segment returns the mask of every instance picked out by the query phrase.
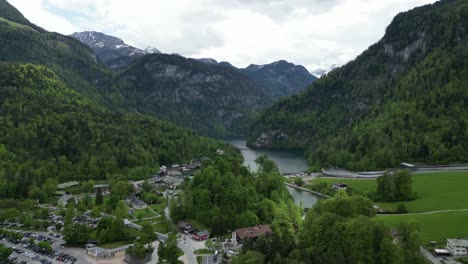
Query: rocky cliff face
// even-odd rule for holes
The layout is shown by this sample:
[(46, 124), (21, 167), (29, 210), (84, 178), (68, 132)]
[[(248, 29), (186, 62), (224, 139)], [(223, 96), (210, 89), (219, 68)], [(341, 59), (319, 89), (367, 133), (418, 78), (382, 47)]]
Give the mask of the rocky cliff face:
[(278, 99), (279, 98), (298, 93), (298, 92), (302, 91), (314, 81), (318, 79), (308, 72), (306, 68), (300, 65), (295, 65), (284, 60), (280, 60), (267, 65), (251, 65), (240, 71), (253, 79), (257, 85), (258, 85), (274, 98)]
[[(410, 161), (441, 162), (439, 157), (445, 156), (444, 160), (464, 161), (463, 155), (453, 154), (467, 151), (465, 128), (467, 120), (466, 112), (458, 112), (459, 107), (466, 107), (466, 89), (467, 61), (468, 6), (464, 0), (442, 1), (397, 15), (387, 29), (384, 37), (351, 62), (329, 73), (315, 82), (303, 93), (283, 99), (264, 111), (254, 123), (250, 132), (249, 143), (258, 147), (297, 147), (306, 148), (311, 160), (321, 165), (335, 164), (347, 167), (365, 169), (394, 166), (403, 160)], [(451, 120), (448, 125), (445, 120)]]
[(126, 95), (126, 103), (128, 107), (142, 113), (154, 115), (176, 123), (182, 126), (193, 128), (197, 132), (213, 136), (241, 135), (245, 131), (254, 113), (265, 107), (272, 100), (247, 77), (234, 69), (208, 64), (174, 55), (160, 54), (154, 54), (145, 56), (120, 73), (112, 85), (112, 89), (117, 89)]

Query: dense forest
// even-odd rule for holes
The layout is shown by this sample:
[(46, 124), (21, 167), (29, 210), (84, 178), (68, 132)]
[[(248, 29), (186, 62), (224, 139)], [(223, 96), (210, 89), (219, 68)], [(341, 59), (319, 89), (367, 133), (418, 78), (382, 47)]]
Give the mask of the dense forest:
[(108, 86), (107, 90), (117, 92), (123, 95), (122, 108), (127, 109), (133, 109), (138, 112), (159, 117), (165, 120), (169, 120), (180, 126), (190, 128), (205, 135), (220, 137), (236, 135), (241, 135), (247, 131), (248, 126), (253, 118), (253, 114), (272, 102), (272, 98), (245, 75), (232, 68), (208, 64), (176, 55), (160, 54), (149, 54), (137, 60), (127, 67), (121, 70)]
[(264, 155), (257, 159), (260, 169), (258, 173), (253, 174), (236, 160), (230, 161), (223, 157), (218, 157), (213, 164), (207, 164), (185, 187), (183, 193), (178, 199), (171, 204), (172, 220), (193, 219), (211, 228), (214, 234), (223, 234), (230, 230), (262, 224), (272, 224), (277, 233), (284, 235), (285, 242), (294, 235), (301, 221), (299, 206), (293, 202), (284, 184), (283, 177), (278, 170), (276, 164)]
[(468, 63), (468, 3), (462, 0), (442, 1), (397, 15), (387, 29), (384, 37), (354, 60), (315, 82), (303, 93), (278, 101), (275, 105), (264, 111), (252, 126), (249, 138), (249, 145), (268, 147), (294, 147), (305, 148), (310, 162), (322, 166), (335, 165), (352, 169), (371, 169), (391, 167), (404, 161), (440, 164), (468, 162), (468, 105)]
[(139, 179), (146, 178), (158, 170), (159, 165), (184, 162), (205, 156), (214, 157), (217, 148), (225, 149), (227, 156), (241, 159), (237, 150), (220, 142), (198, 135), (191, 131), (179, 128), (172, 124), (139, 114), (114, 114), (97, 105), (66, 86), (52, 71), (43, 66), (29, 65), (2, 65), (0, 72), (0, 198), (25, 198), (30, 196), (32, 190), (54, 180), (61, 182), (72, 180)]

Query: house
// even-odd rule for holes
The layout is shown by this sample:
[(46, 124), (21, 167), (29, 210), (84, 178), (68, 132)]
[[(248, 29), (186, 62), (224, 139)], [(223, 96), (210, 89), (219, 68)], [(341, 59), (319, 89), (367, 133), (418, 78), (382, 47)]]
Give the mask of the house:
[(193, 170), (199, 169), (201, 167), (201, 163), (202, 162), (199, 161), (186, 165), (186, 169)]
[(259, 225), (240, 229), (236, 229), (236, 230), (232, 232), (232, 239), (233, 243), (237, 246), (238, 243), (242, 243), (246, 238), (256, 239), (257, 237), (266, 235), (267, 234), (271, 234), (273, 233), (269, 225)]
[(96, 184), (92, 187), (94, 188), (94, 192), (96, 195), (98, 191), (102, 191), (101, 192), (103, 196), (107, 196), (110, 195), (110, 191), (109, 184)]
[(167, 171), (167, 175), (173, 177), (178, 177), (182, 176), (182, 173), (178, 170), (171, 170), (173, 169)]
[(127, 245), (111, 249), (106, 249), (99, 247), (94, 244), (86, 244), (85, 249), (86, 247), (86, 253), (90, 256), (94, 258), (96, 259), (94, 260), (110, 259), (124, 256), (125, 254), (125, 250), (132, 245)]
[(146, 203), (145, 202), (141, 200), (137, 197), (133, 195), (126, 198), (126, 203), (130, 206), (135, 209), (146, 209), (148, 207)]
[(182, 221), (179, 221), (177, 224), (177, 226), (180, 232), (186, 233), (187, 234), (194, 231), (194, 230), (190, 224), (186, 222)]
[(162, 178), (164, 177), (158, 176), (154, 176), (152, 179), (153, 183), (156, 185), (161, 186), (166, 184), (166, 181)]
[(400, 235), (397, 229), (393, 229), (390, 231), (391, 237), (392, 235), (392, 240), (393, 244), (398, 244), (400, 239)]
[(137, 181), (129, 181), (129, 183), (133, 185), (135, 192), (138, 193), (141, 191), (143, 183), (144, 183), (144, 180), (141, 180)]
[(65, 194), (63, 195), (59, 198), (57, 205), (58, 204), (60, 206), (65, 206), (69, 203), (71, 202), (76, 203), (75, 197), (71, 194)]
[(468, 254), (467, 250), (468, 248), (468, 239), (447, 239), (447, 245), (446, 247), (448, 251), (450, 251), (453, 256), (466, 255)]
[(401, 162), (403, 163), (400, 163), (401, 167), (405, 169), (407, 169), (411, 171), (413, 171), (417, 169), (417, 166), (416, 165), (405, 162)]
[(63, 184), (58, 184), (57, 187), (59, 189), (63, 189), (72, 187), (80, 185), (79, 184), (79, 182), (75, 181), (69, 181), (71, 182), (61, 183)]
[(332, 189), (337, 191), (338, 190), (346, 190), (348, 186), (346, 185), (348, 184), (340, 183), (335, 183), (337, 184), (333, 184)]
[(199, 241), (203, 241), (209, 238), (210, 233), (209, 232), (205, 230), (206, 231), (199, 231), (192, 234), (192, 238), (195, 240)]

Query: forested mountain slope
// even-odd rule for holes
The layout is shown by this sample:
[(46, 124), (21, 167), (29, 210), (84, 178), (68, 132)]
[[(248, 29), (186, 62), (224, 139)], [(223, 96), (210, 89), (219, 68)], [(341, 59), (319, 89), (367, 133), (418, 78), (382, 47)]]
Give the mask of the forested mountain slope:
[(138, 179), (145, 178), (158, 170), (158, 165), (185, 162), (205, 156), (214, 156), (217, 148), (224, 148), (228, 157), (239, 157), (237, 152), (233, 148), (215, 140), (199, 136), (191, 131), (177, 127), (172, 124), (139, 114), (114, 114), (97, 105), (66, 86), (55, 73), (42, 66), (28, 64), (24, 65), (11, 64), (0, 66), (0, 198), (35, 198), (32, 190), (44, 184), (47, 179), (63, 182), (71, 180)]
[(275, 105), (264, 111), (251, 128), (249, 140), (250, 145), (265, 147), (304, 147), (311, 163), (324, 166), (332, 164), (353, 169), (371, 169), (395, 166), (401, 161), (436, 163), (468, 162), (468, 106), (468, 2), (461, 0), (442, 0), (434, 4), (421, 7), (397, 15), (387, 29), (384, 37), (351, 62), (315, 82), (303, 93), (278, 101)]
[(170, 121), (204, 134), (218, 137), (245, 134), (249, 121), (255, 113), (273, 101), (247, 77), (239, 73), (234, 69), (205, 64), (175, 55), (151, 54), (139, 59), (118, 74), (99, 62), (93, 50), (78, 40), (71, 37), (45, 31), (27, 21), (22, 14), (4, 0), (0, 0), (2, 7), (0, 21), (0, 63), (31, 63), (44, 65), (53, 71), (71, 88), (100, 105), (116, 113), (131, 113), (140, 112)]
[(254, 113), (267, 106), (273, 100), (258, 87), (246, 76), (231, 68), (212, 65), (175, 55), (161, 54), (151, 54), (138, 59), (128, 67), (122, 70), (114, 80), (109, 89), (123, 94), (126, 99), (124, 107), (138, 112), (157, 116), (163, 119), (172, 121), (178, 125), (191, 128), (200, 133), (213, 136), (223, 136), (238, 135), (244, 133)]
[(274, 98), (277, 99), (298, 93), (302, 91), (314, 81), (318, 79), (318, 78), (309, 73), (305, 67), (300, 65), (295, 65), (284, 60), (280, 60), (269, 64), (261, 65), (249, 65), (249, 67), (239, 70), (248, 76), (259, 86)]

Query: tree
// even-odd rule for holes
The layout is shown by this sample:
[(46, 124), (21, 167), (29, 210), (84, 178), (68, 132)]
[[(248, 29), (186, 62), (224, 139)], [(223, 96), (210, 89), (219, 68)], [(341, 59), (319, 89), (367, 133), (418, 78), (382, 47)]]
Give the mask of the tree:
[(294, 180), (294, 183), (298, 186), (303, 186), (305, 183), (302, 178), (298, 178)]
[(8, 258), (13, 251), (12, 248), (4, 246), (3, 244), (0, 244), (0, 261), (3, 263), (8, 263)]
[(64, 237), (63, 237), (65, 241), (68, 245), (81, 245), (85, 244), (88, 240), (90, 235), (90, 231), (88, 227), (86, 225), (78, 224), (76, 223), (71, 226), (65, 227), (64, 232)]
[(96, 193), (95, 204), (97, 205), (101, 205), (103, 202), (103, 196), (101, 188), (98, 188)]
[(47, 252), (51, 252), (53, 249), (52, 250), (52, 246), (49, 242), (45, 241), (42, 241), (38, 243), (38, 246), (43, 249), (47, 251)]
[(177, 245), (177, 240), (176, 236), (172, 233), (168, 236), (168, 240), (164, 243), (160, 243), (159, 245), (158, 254), (160, 263), (163, 263), (164, 259), (167, 263), (174, 264), (178, 263), (179, 253), (180, 255), (180, 250)]
[(152, 244), (150, 243), (156, 240), (157, 240), (157, 236), (152, 225), (150, 223), (146, 222), (145, 221), (142, 225), (141, 234), (142, 232), (141, 238), (141, 242), (144, 244)]

